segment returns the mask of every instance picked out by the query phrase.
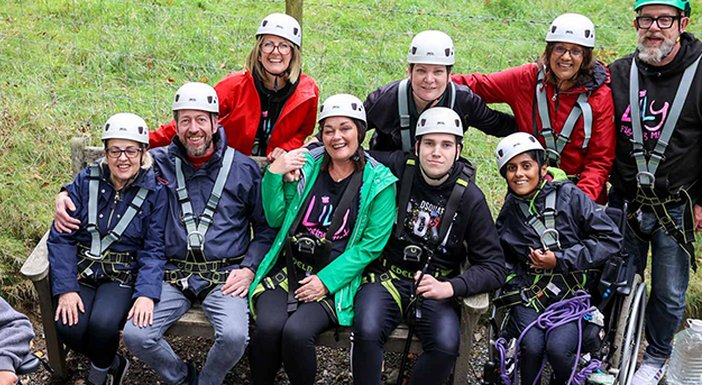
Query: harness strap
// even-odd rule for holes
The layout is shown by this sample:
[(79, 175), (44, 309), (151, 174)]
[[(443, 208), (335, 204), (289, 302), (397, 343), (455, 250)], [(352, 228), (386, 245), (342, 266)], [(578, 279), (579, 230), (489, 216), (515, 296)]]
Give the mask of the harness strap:
[(404, 79), (400, 81), (398, 88), (398, 111), (400, 118), (400, 129), (402, 149), (404, 152), (410, 151), (411, 147), (410, 128), (410, 118), (408, 101), (409, 97), (408, 92), (408, 85), (409, 79)]
[(541, 135), (544, 139), (546, 145), (547, 153), (550, 165), (557, 167), (560, 162), (560, 155), (565, 147), (569, 142), (575, 125), (581, 114), (583, 115), (583, 119), (584, 139), (582, 148), (587, 148), (591, 137), (593, 117), (591, 107), (588, 102), (588, 97), (587, 93), (581, 93), (578, 97), (574, 106), (567, 118), (559, 134), (556, 134), (552, 126), (549, 114), (548, 102), (546, 96), (544, 81), (545, 75), (543, 67), (538, 73), (535, 90), (536, 94), (536, 102), (542, 126)]
[(100, 176), (100, 166), (94, 164), (90, 166), (89, 187), (88, 216), (88, 224), (86, 228), (91, 236), (91, 241), (90, 250), (84, 253), (87, 258), (98, 260), (104, 258), (103, 253), (115, 242), (120, 239), (122, 235), (141, 208), (149, 192), (145, 187), (140, 187), (135, 196), (130, 203), (122, 218), (118, 221), (114, 228), (103, 237), (102, 238), (97, 225), (97, 213), (98, 195)]
[(203, 253), (204, 249), (205, 234), (213, 221), (214, 214), (221, 196), (232, 165), (235, 152), (233, 148), (227, 147), (223, 157), (222, 166), (219, 171), (206, 206), (198, 219), (195, 217), (188, 192), (182, 167), (182, 160), (178, 157), (175, 158), (175, 166), (177, 186), (176, 190), (181, 208), (183, 221), (187, 232), (188, 250), (193, 252), (195, 259), (205, 260)]
[(647, 161), (641, 121), (644, 117), (641, 112), (641, 108), (639, 100), (640, 93), (639, 84), (639, 74), (635, 59), (633, 57), (630, 73), (629, 102), (631, 111), (633, 138), (632, 143), (633, 149), (632, 154), (635, 160), (638, 171), (636, 178), (639, 186), (653, 188), (655, 181), (655, 174), (660, 163), (665, 157), (665, 152), (682, 110), (702, 55), (697, 60), (686, 68), (679, 85), (669, 114), (665, 122), (660, 136)]
[(133, 253), (125, 252), (124, 253), (118, 252), (105, 251), (100, 259), (93, 259), (88, 256), (89, 248), (79, 244), (77, 246), (79, 250), (77, 266), (79, 271), (77, 276), (82, 279), (93, 279), (96, 273), (93, 269), (96, 264), (100, 266), (104, 274), (112, 280), (125, 285), (131, 285), (135, 282), (134, 271), (126, 269), (116, 269), (120, 266), (128, 266), (135, 261), (135, 257)]
[[(502, 294), (497, 297), (492, 301), (497, 308), (508, 308), (520, 304), (533, 308), (538, 312), (543, 310), (550, 304), (569, 297), (579, 290), (585, 288), (588, 282), (588, 274), (598, 271), (597, 269), (588, 269), (571, 272), (566, 274), (556, 273), (546, 273), (530, 275), (534, 277), (532, 285)], [(565, 289), (559, 288), (553, 281), (560, 278), (563, 282)]]
[[(547, 193), (545, 200), (545, 206), (542, 213), (531, 213), (530, 204), (524, 201), (519, 201), (518, 206), (528, 223), (540, 238), (544, 250), (560, 250), (561, 246), (559, 238), (559, 233), (555, 226), (556, 211), (555, 206), (557, 194), (555, 189)], [(539, 219), (543, 216), (543, 222)]]

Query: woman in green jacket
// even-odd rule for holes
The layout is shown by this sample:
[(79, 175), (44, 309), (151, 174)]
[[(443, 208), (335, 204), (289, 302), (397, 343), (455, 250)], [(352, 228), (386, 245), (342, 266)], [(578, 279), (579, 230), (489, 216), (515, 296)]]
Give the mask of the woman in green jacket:
[(361, 146), (366, 132), (366, 117), (362, 102), (352, 95), (339, 94), (330, 97), (320, 106), (319, 123), (323, 146), (309, 152), (305, 149), (294, 150), (276, 159), (265, 172), (262, 184), (262, 194), (265, 216), (271, 226), (280, 228), (277, 238), (258, 269), (249, 293), (250, 307), (257, 321), (250, 351), (250, 361), (254, 385), (272, 384), (282, 361), (291, 384), (314, 384), (317, 366), (314, 341), (320, 333), (337, 325), (351, 326), (353, 317), (353, 302), (365, 266), (379, 256), (391, 233), (395, 210), (395, 178), (387, 168), (366, 155)]

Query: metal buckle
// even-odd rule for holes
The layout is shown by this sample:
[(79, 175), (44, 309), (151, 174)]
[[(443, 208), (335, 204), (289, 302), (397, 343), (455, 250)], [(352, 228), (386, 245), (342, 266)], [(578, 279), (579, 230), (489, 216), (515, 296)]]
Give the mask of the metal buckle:
[(646, 171), (641, 171), (636, 174), (636, 177), (637, 183), (639, 187), (644, 186), (650, 186), (654, 185), (656, 179), (653, 173)]
[(554, 236), (556, 243), (557, 250), (561, 250), (561, 246), (559, 238), (559, 232), (555, 229), (545, 229), (540, 239), (543, 247), (543, 251), (547, 251), (551, 249), (545, 242), (545, 238), (547, 234), (551, 234)]
[(314, 255), (317, 244), (317, 240), (309, 236), (301, 236), (299, 237), (295, 237), (293, 240), (297, 247), (299, 252), (310, 255)]
[(287, 279), (287, 276), (282, 270), (273, 276), (273, 280), (278, 284), (279, 284), (283, 282)]
[(196, 245), (198, 245), (199, 249), (203, 249), (204, 243), (204, 234), (201, 234), (203, 233), (197, 231), (193, 231), (193, 232), (187, 234), (188, 249), (191, 250), (194, 243), (192, 241), (194, 238), (197, 242)]
[(386, 272), (383, 273), (379, 275), (379, 280), (382, 282), (391, 280), (391, 276)]
[(557, 164), (561, 163), (560, 162), (561, 154), (559, 153), (555, 150), (550, 148), (546, 148), (546, 150), (547, 158)]
[(98, 256), (93, 255), (90, 251), (91, 250), (86, 250), (85, 249), (84, 254), (87, 259), (98, 261), (102, 259), (102, 257), (98, 255)]
[(403, 260), (410, 262), (420, 262), (423, 251), (421, 247), (414, 245), (410, 244), (404, 248), (403, 253)]

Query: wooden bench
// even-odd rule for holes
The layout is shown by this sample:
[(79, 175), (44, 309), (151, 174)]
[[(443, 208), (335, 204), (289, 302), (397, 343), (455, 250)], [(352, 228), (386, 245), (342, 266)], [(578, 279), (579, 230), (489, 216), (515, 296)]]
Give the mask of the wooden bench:
[[(25, 262), (20, 272), (32, 281), (38, 294), (39, 304), (46, 341), (48, 357), (56, 376), (63, 377), (67, 374), (64, 345), (58, 339), (53, 317), (54, 312), (49, 279), (49, 263), (46, 242), (49, 235), (47, 231)], [(468, 360), (473, 342), (473, 329), (481, 314), (485, 312), (489, 305), (488, 294), (483, 294), (462, 299), (461, 314), (462, 329), (461, 334), (460, 355), (455, 369), (453, 385), (465, 384), (469, 368)], [(207, 337), (212, 337), (213, 333), (212, 328), (199, 307), (194, 307), (167, 331), (167, 335)], [(87, 138), (74, 138), (71, 142), (71, 161), (73, 176), (89, 164), (104, 154), (102, 147), (89, 147)], [(350, 328), (340, 328), (338, 341), (332, 331), (325, 332), (316, 340), (319, 346), (350, 348)], [(385, 346), (387, 351), (402, 352), (408, 329), (402, 324), (392, 333)], [(421, 345), (415, 336), (411, 348), (412, 352), (421, 352)], [(263, 168), (267, 162), (265, 158), (254, 158)]]

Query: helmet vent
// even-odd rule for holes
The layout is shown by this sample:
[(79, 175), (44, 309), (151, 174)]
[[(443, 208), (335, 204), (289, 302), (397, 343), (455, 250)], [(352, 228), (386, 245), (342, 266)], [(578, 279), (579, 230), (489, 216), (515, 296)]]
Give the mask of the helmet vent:
[(554, 25), (554, 26), (551, 27), (551, 33), (555, 33), (555, 32), (557, 28), (558, 27)]
[(426, 119), (421, 119), (421, 122), (420, 122), (422, 126), (426, 125)]
[(451, 52), (451, 48), (447, 48), (443, 51), (445, 52), (445, 56), (448, 57), (449, 57)]
[(293, 34), (297, 36), (298, 34), (299, 36), (299, 30), (298, 28), (294, 28), (293, 30)]
[(208, 103), (212, 103), (213, 101), (213, 97), (211, 96), (209, 96), (207, 97)]
[(268, 22), (268, 20), (263, 20), (262, 24), (262, 28), (263, 27), (267, 26)]
[(145, 129), (144, 127), (140, 126), (139, 125), (138, 130), (139, 134), (143, 134)]
[(455, 121), (454, 119), (454, 123), (456, 127), (459, 127), (460, 126), (460, 122), (457, 118)]
[(417, 47), (413, 46), (410, 50), (412, 55), (416, 54), (417, 50)]
[(175, 102), (178, 102), (180, 98), (180, 96), (181, 95), (177, 94), (175, 96)]
[(110, 124), (106, 124), (105, 127), (105, 131), (108, 131), (110, 126)]
[(358, 105), (356, 103), (352, 103), (351, 106), (353, 110), (358, 110)]
[(588, 38), (591, 36), (591, 31), (589, 30), (585, 30), (585, 37)]

